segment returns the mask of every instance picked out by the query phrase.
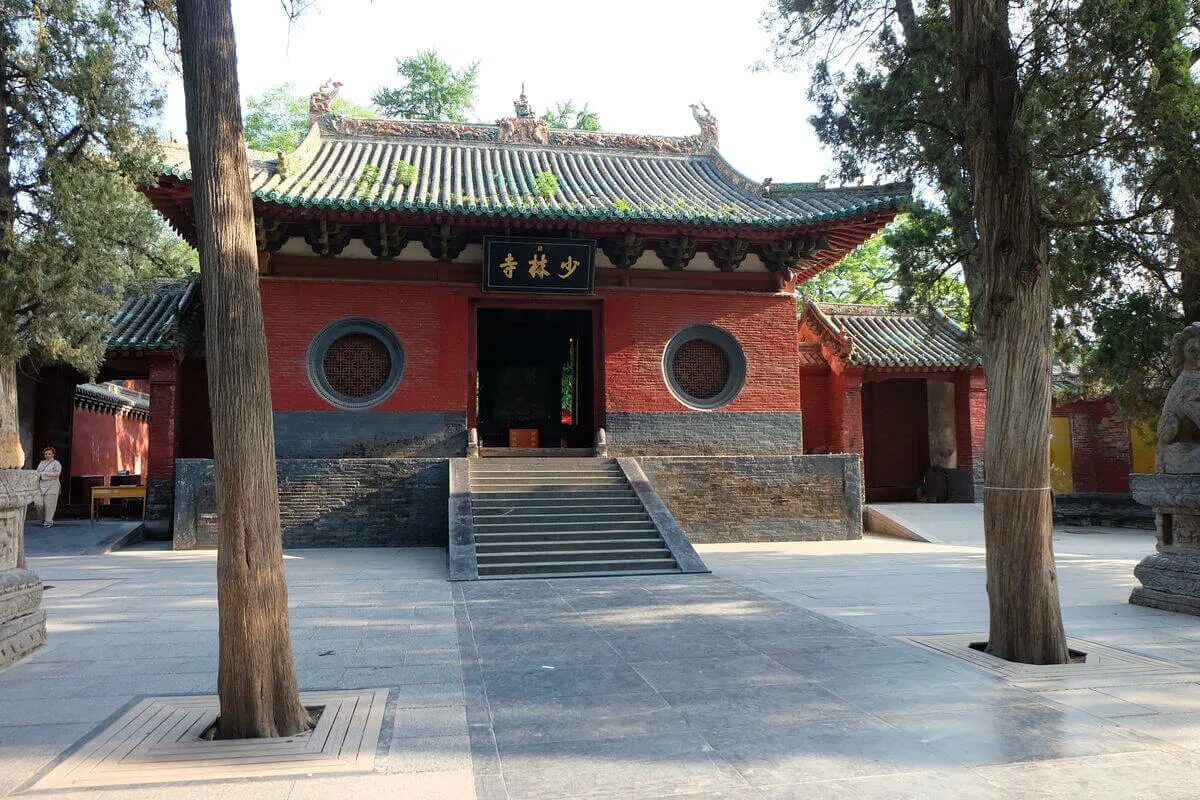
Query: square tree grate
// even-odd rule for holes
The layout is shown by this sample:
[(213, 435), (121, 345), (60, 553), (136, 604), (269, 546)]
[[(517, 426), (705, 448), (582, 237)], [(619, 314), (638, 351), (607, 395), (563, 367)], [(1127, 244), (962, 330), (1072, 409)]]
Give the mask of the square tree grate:
[(1121, 684), (1134, 675), (1142, 682), (1194, 680), (1198, 677), (1195, 672), (1171, 663), (1086, 640), (1068, 637), (1068, 646), (1071, 650), (1086, 653), (1086, 661), (1061, 665), (1033, 665), (1010, 662), (973, 648), (974, 643), (986, 641), (985, 633), (898, 637), (904, 641), (956, 659), (1005, 679), (1024, 688), (1035, 690)]
[(216, 695), (144, 698), (34, 782), (32, 789), (87, 788), (192, 781), (203, 781), (373, 770), (389, 690), (383, 689), (330, 692), (301, 692), (303, 705), (324, 707), (315, 729), (292, 737), (245, 740), (205, 740), (200, 737), (216, 720), (219, 707)]

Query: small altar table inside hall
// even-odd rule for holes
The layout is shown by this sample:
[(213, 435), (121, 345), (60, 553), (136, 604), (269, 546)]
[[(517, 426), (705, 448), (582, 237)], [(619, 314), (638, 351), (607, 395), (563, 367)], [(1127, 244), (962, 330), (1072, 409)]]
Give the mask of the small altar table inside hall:
[(96, 504), (98, 500), (109, 499), (138, 499), (142, 500), (143, 516), (145, 520), (146, 502), (146, 495), (147, 491), (145, 484), (135, 486), (97, 486), (91, 487), (90, 506), (90, 518), (94, 524), (96, 517)]

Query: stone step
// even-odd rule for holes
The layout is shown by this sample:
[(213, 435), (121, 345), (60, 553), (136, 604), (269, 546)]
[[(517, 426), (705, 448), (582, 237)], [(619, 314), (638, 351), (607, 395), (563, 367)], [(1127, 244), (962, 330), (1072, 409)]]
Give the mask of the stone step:
[(574, 561), (620, 560), (653, 561), (671, 560), (670, 551), (663, 547), (647, 549), (569, 550), (526, 551), (507, 551), (482, 553), (478, 553), (478, 564), (489, 565), (512, 563), (526, 563), (534, 561), (550, 561), (562, 563)]
[(624, 538), (614, 537), (610, 538), (572, 539), (568, 540), (558, 539), (550, 540), (543, 538), (513, 541), (494, 541), (490, 538), (476, 543), (477, 554), (481, 557), (486, 554), (499, 553), (523, 553), (557, 551), (566, 546), (576, 550), (654, 550), (663, 548), (663, 540), (657, 536), (648, 536), (643, 538)]
[(493, 574), (479, 574), (478, 579), (485, 580), (553, 579), (568, 578), (609, 577), (633, 577), (647, 575), (680, 574), (680, 570), (677, 565), (671, 568), (659, 569), (595, 570), (572, 572), (539, 572), (535, 574), (524, 574), (520, 573), (508, 574), (503, 573)]
[(538, 513), (515, 512), (499, 514), (476, 514), (477, 524), (487, 525), (500, 523), (523, 524), (527, 523), (584, 522), (594, 522), (599, 523), (641, 521), (649, 518), (644, 510), (635, 507), (625, 510), (585, 512), (570, 508), (563, 508), (548, 512)]
[(590, 465), (565, 464), (561, 465), (517, 467), (513, 466), (507, 466), (503, 468), (475, 467), (470, 468), (470, 476), (488, 475), (535, 474), (571, 474), (575, 473), (590, 474), (612, 474), (623, 475), (618, 465), (598, 463)]
[(579, 511), (604, 510), (626, 508), (642, 508), (641, 502), (634, 494), (627, 497), (601, 498), (594, 498), (579, 502), (576, 498), (566, 498), (560, 503), (551, 499), (537, 498), (504, 500), (500, 499), (472, 499), (472, 508), (475, 514), (499, 513), (509, 510), (519, 510), (523, 513), (539, 510), (551, 510), (567, 508)]
[(621, 490), (589, 490), (585, 492), (557, 491), (523, 492), (519, 491), (511, 492), (472, 492), (472, 502), (504, 502), (516, 500), (561, 501), (589, 501), (597, 499), (621, 499), (636, 498), (636, 494), (630, 489)]
[(569, 455), (555, 455), (551, 460), (541, 457), (515, 456), (503, 458), (490, 458), (486, 460), (471, 459), (469, 467), (472, 473), (481, 470), (489, 471), (519, 469), (558, 469), (572, 467), (589, 467), (614, 465), (616, 460), (609, 458), (597, 458), (591, 455), (577, 451)]
[(566, 575), (578, 575), (582, 573), (622, 573), (639, 570), (670, 572), (678, 571), (678, 567), (672, 557), (657, 559), (606, 559), (575, 561), (534, 561), (494, 564), (478, 563), (479, 576), (522, 575), (542, 577)]
[(647, 515), (643, 517), (624, 520), (603, 520), (597, 521), (561, 522), (553, 520), (534, 522), (482, 522), (476, 519), (474, 526), (477, 533), (498, 532), (559, 532), (601, 530), (656, 530)]
[(657, 530), (651, 527), (643, 530), (592, 530), (570, 531), (514, 531), (484, 532), (477, 529), (475, 533), (476, 544), (518, 542), (568, 542), (607, 539), (616, 539), (657, 537), (661, 538)]
[(543, 476), (515, 473), (511, 475), (504, 475), (472, 476), (470, 482), (473, 487), (486, 486), (492, 486), (500, 484), (565, 484), (573, 486), (582, 483), (598, 483), (627, 485), (622, 475), (586, 474), (565, 475), (557, 473), (549, 473)]

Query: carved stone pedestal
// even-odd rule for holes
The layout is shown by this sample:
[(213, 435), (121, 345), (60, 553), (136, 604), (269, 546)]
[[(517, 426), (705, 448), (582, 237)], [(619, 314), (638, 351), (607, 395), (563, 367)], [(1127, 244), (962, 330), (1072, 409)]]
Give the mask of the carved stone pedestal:
[(1135, 569), (1135, 575), (1143, 585), (1132, 590), (1130, 603), (1200, 616), (1200, 474), (1135, 474), (1130, 476), (1132, 493), (1135, 501), (1154, 508), (1158, 535), (1156, 552), (1143, 559)]
[(27, 506), (37, 488), (37, 472), (25, 470), (0, 470), (0, 667), (7, 666), (45, 643), (45, 613), (40, 607), (44, 587), (37, 575), (26, 569), (17, 567), (19, 550)]

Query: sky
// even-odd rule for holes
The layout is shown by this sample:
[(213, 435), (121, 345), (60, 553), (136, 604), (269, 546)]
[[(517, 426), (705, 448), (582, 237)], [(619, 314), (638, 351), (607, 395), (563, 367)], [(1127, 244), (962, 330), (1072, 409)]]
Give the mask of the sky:
[[(278, 0), (233, 0), (241, 93), (251, 96), (279, 83), (291, 82), (305, 95), (329, 78), (343, 82), (342, 95), (365, 105), (378, 87), (398, 84), (394, 60), (431, 47), (456, 68), (479, 60), (479, 82), (473, 120), (491, 122), (510, 115), (523, 80), (531, 103), (540, 110), (570, 98), (595, 110), (605, 131), (689, 136), (698, 131), (688, 106), (703, 101), (720, 122), (720, 150), (734, 167), (754, 180), (813, 181), (833, 171), (831, 158), (820, 146), (807, 120), (810, 113), (804, 72), (752, 71), (752, 64), (768, 57), (771, 38), (760, 23), (766, 0), (687, 2), (676, 0), (607, 0), (603, 3), (540, 0), (408, 2), (397, 0), (320, 0), (290, 26)], [(163, 127), (182, 140), (186, 131), (182, 84), (174, 77), (169, 82)]]

